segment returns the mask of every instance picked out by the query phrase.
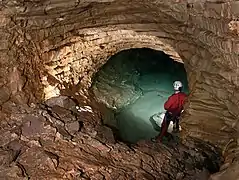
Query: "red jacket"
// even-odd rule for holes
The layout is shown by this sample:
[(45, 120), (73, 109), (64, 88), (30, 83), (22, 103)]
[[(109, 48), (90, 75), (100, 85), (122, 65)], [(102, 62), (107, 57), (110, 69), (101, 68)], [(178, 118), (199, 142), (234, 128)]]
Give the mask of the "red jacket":
[(173, 116), (179, 116), (181, 112), (183, 109), (184, 102), (187, 96), (185, 93), (181, 92), (171, 95), (165, 103), (164, 105), (164, 109), (173, 114)]

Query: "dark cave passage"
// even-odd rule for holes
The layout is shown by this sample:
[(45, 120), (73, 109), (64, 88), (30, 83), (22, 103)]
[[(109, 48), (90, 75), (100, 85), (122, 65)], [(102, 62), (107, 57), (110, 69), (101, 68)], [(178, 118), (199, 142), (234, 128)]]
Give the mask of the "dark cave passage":
[(118, 129), (120, 138), (124, 141), (134, 143), (142, 139), (148, 139), (155, 136), (159, 133), (159, 127), (161, 118), (160, 114), (165, 112), (163, 105), (167, 99), (173, 92), (173, 87), (172, 85), (175, 80), (180, 80), (184, 86), (183, 91), (188, 93), (187, 75), (183, 64), (175, 61), (163, 52), (145, 48), (140, 49), (131, 49), (122, 51), (111, 57), (96, 75), (93, 82), (92, 89), (98, 101), (105, 104), (110, 109), (114, 110), (114, 117), (107, 118), (103, 120), (105, 124), (112, 126)]

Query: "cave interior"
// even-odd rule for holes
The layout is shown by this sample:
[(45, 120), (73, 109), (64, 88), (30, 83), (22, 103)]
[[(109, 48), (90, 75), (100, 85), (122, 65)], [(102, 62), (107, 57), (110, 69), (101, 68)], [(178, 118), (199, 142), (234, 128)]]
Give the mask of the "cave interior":
[(131, 49), (122, 51), (111, 57), (107, 62), (96, 74), (93, 81), (91, 90), (93, 91), (97, 101), (107, 106), (114, 114), (113, 119), (104, 119), (103, 122), (107, 125), (118, 129), (120, 139), (121, 139), (130, 143), (136, 143), (140, 140), (153, 138), (159, 133), (160, 127), (159, 128), (161, 122), (156, 122), (152, 120), (152, 116), (165, 112), (163, 104), (168, 98), (168, 97), (174, 93), (172, 83), (179, 79), (184, 85), (183, 91), (187, 94), (189, 94), (186, 71), (185, 71), (183, 63), (175, 61), (168, 55), (163, 52), (145, 48), (140, 49)]
[[(50, 0), (38, 1), (7, 0), (0, 2), (1, 21), (0, 28), (0, 86), (0, 136), (0, 179), (11, 179), (18, 180), (33, 179), (42, 180), (67, 179), (98, 180), (127, 179), (194, 180), (239, 180), (239, 79), (238, 42), (239, 30), (238, 1), (234, 0), (192, 0), (157, 0), (153, 1), (139, 0), (83, 0)], [(173, 80), (181, 80), (184, 85), (184, 91), (189, 94), (181, 120), (182, 129), (177, 140), (163, 144), (153, 142), (148, 139), (158, 134), (158, 129), (152, 123), (152, 116), (163, 111), (163, 104), (172, 91)]]

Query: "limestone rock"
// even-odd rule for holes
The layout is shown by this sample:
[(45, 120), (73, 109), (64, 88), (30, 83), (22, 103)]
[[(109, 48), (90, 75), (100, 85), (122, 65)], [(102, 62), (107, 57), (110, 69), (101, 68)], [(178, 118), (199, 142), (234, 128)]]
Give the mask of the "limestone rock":
[[(28, 149), (19, 157), (19, 162), (26, 170), (26, 171), (30, 177), (34, 174), (36, 175), (38, 174), (41, 176), (37, 177), (41, 179), (44, 177), (47, 177), (49, 170), (54, 170), (55, 168), (54, 162), (52, 160), (47, 153), (40, 149), (36, 147), (32, 147)], [(38, 172), (36, 172), (36, 166)]]
[(73, 122), (66, 123), (65, 127), (66, 125), (66, 130), (72, 135), (73, 135), (79, 131), (80, 129), (80, 125), (78, 121), (75, 121)]
[(16, 140), (17, 138), (18, 140), (18, 136), (16, 134), (12, 133), (9, 131), (4, 131), (6, 132), (2, 132), (1, 134), (0, 143), (1, 148), (2, 147), (6, 145), (12, 141)]
[(14, 151), (20, 151), (21, 150), (23, 146), (22, 142), (21, 142), (18, 140), (13, 140), (15, 141), (11, 141), (8, 145), (7, 143), (7, 148), (10, 149)]
[(9, 74), (8, 78), (10, 91), (11, 91), (13, 96), (14, 95), (18, 92), (23, 90), (21, 89), (23, 88), (26, 81), (25, 77), (23, 76), (21, 76), (21, 72), (15, 67), (14, 66), (12, 70)]
[[(41, 131), (41, 123), (36, 123), (40, 128), (22, 121), (26, 115), (22, 109), (8, 101), (14, 93), (22, 92), (21, 97), (27, 97), (27, 103), (32, 102), (37, 103), (60, 94), (74, 97), (83, 102), (88, 103), (91, 98), (88, 91), (92, 84), (92, 79), (97, 71), (106, 63), (109, 57), (124, 49), (145, 47), (164, 51), (176, 60), (184, 63), (188, 77), (190, 94), (182, 121), (183, 139), (190, 137), (198, 138), (219, 147), (225, 151), (225, 158), (234, 159), (224, 171), (211, 175), (210, 179), (221, 180), (234, 180), (239, 178), (238, 143), (229, 147), (231, 140), (237, 141), (239, 134), (238, 122), (239, 118), (238, 73), (238, 1), (234, 0), (215, 1), (207, 0), (161, 0), (151, 1), (141, 0), (121, 1), (109, 0), (91, 0), (79, 1), (71, 0), (21, 1), (17, 0), (13, 1), (1, 1), (0, 20), (0, 48), (1, 52), (0, 61), (0, 77), (1, 133), (8, 137), (11, 133), (5, 133), (7, 128), (22, 126), (23, 134), (36, 139)], [(161, 179), (175, 179), (177, 172), (171, 172), (172, 164), (177, 163), (176, 158), (171, 156), (166, 147), (163, 152), (159, 147), (149, 143), (149, 147), (141, 147), (134, 153), (122, 149), (123, 145), (114, 146), (117, 150), (103, 154), (90, 145), (84, 145), (80, 140), (76, 146), (65, 140), (54, 142), (55, 128), (50, 126), (41, 136), (47, 137), (46, 132), (50, 132), (51, 136), (45, 142), (45, 149), (55, 153), (60, 157), (60, 168), (54, 169), (55, 165), (41, 148), (31, 148), (22, 155), (19, 165), (23, 171), (24, 178), (47, 179), (74, 178), (82, 176), (94, 179), (147, 179), (161, 177)], [(23, 179), (16, 175), (18, 165), (0, 169), (2, 180), (10, 177), (14, 179)], [(100, 121), (96, 114), (88, 113), (84, 124), (92, 124), (92, 131)], [(57, 111), (58, 115), (66, 122), (71, 122), (72, 118), (67, 117), (68, 111)], [(194, 170), (186, 169), (189, 180), (192, 174), (196, 173), (195, 163)], [(16, 97), (14, 103), (26, 103), (24, 99)], [(28, 110), (28, 114), (35, 114), (34, 110)], [(5, 145), (6, 137), (4, 138), (2, 145)], [(202, 142), (194, 146), (201, 147)], [(130, 87), (129, 96), (133, 94)], [(193, 154), (188, 154), (193, 160)], [(162, 170), (162, 163), (166, 170)], [(2, 157), (8, 157), (3, 153)]]
[(70, 99), (66, 96), (59, 96), (57, 97), (53, 97), (49, 99), (45, 102), (47, 106), (51, 107), (56, 106), (57, 106), (68, 109), (70, 110), (75, 109), (76, 103), (72, 100)]
[(6, 167), (0, 167), (0, 178), (5, 179), (7, 176), (8, 178), (9, 179), (24, 180), (28, 179), (27, 178), (26, 175), (24, 178), (24, 173), (22, 176), (23, 169), (22, 169), (15, 163), (11, 164), (10, 166)]
[(69, 110), (61, 107), (57, 105), (53, 106), (51, 110), (52, 110), (52, 112), (55, 116), (53, 117), (55, 117), (66, 123), (66, 122), (75, 121), (76, 121), (76, 117), (71, 114), (73, 113)]
[(9, 101), (10, 96), (10, 92), (8, 88), (4, 87), (1, 87), (0, 90), (0, 97), (1, 101), (0, 99), (0, 104), (2, 104), (6, 102), (8, 99)]
[[(0, 177), (9, 178), (21, 179), (22, 177), (26, 178), (49, 179), (58, 179), (63, 177), (68, 178), (87, 178), (91, 177), (96, 178), (106, 177), (110, 180), (120, 176), (123, 178), (142, 178), (151, 179), (159, 176), (166, 180), (168, 179), (167, 173), (171, 178), (175, 179), (178, 173), (178, 169), (184, 173), (186, 178), (190, 179), (197, 173), (201, 172), (196, 168), (204, 166), (205, 154), (214, 154), (216, 151), (204, 147), (200, 144), (202, 148), (195, 153), (194, 148), (199, 146), (192, 143), (195, 141), (190, 141), (191, 147), (180, 145), (176, 148), (167, 147), (151, 142), (145, 142), (140, 146), (130, 147), (123, 143), (116, 143), (111, 129), (103, 126), (91, 127), (86, 126), (83, 130), (70, 136), (63, 126), (55, 127), (55, 124), (42, 120), (42, 111), (45, 117), (52, 116), (51, 112), (40, 110), (37, 106), (31, 109), (30, 115), (26, 114), (18, 114), (21, 119), (17, 120), (22, 123), (19, 128), (23, 131), (14, 135), (16, 139), (4, 144), (0, 154), (1, 165), (0, 166)], [(99, 118), (95, 114), (91, 114), (92, 118)], [(70, 122), (73, 127), (73, 131), (76, 126), (74, 123)], [(216, 163), (218, 159), (213, 159)], [(184, 166), (184, 170), (179, 168)], [(12, 131), (16, 131), (17, 127)], [(215, 157), (219, 156), (216, 153)], [(151, 173), (145, 173), (146, 171)]]
[(53, 97), (49, 99), (45, 102), (47, 106), (51, 107), (55, 106), (59, 106), (64, 108), (64, 100), (68, 99), (67, 98), (66, 96), (60, 96), (58, 97)]
[(115, 139), (113, 131), (108, 127), (104, 126), (100, 126), (97, 130), (97, 135), (100, 140), (101, 141), (105, 143), (115, 143)]
[(26, 122), (23, 124), (22, 129), (22, 135), (27, 137), (30, 138), (39, 136), (42, 132), (43, 127), (43, 123), (42, 119), (38, 118), (40, 117), (29, 116), (26, 118)]
[(0, 158), (1, 156), (0, 161), (0, 166), (6, 166), (10, 165), (10, 164), (14, 159), (15, 158), (13, 152), (14, 151), (7, 151), (1, 150), (0, 153)]

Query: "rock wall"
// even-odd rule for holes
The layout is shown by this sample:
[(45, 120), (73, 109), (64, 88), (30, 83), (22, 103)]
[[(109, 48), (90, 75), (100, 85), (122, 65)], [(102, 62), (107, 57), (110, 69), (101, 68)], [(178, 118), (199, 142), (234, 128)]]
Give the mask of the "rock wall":
[(136, 65), (137, 60), (132, 57), (132, 55), (130, 59), (130, 53), (122, 52), (122, 54), (118, 54), (114, 57), (112, 57), (106, 65), (100, 69), (98, 73), (96, 74), (92, 84), (91, 88), (98, 101), (107, 105), (107, 107), (113, 110), (118, 110), (137, 100), (143, 93), (139, 87), (137, 89), (137, 84), (140, 77), (140, 73), (137, 69), (137, 63)]
[(0, 68), (1, 86), (0, 92), (2, 112), (11, 112), (15, 104), (28, 104), (62, 94), (67, 94), (71, 96), (78, 96), (78, 94), (87, 94), (87, 89), (91, 84), (91, 78), (106, 61), (108, 57), (124, 49), (135, 47), (148, 47), (164, 51), (179, 61), (183, 60), (187, 71), (190, 89), (191, 93), (183, 119), (183, 126), (190, 130), (184, 134), (206, 140), (224, 149), (225, 158), (230, 167), (225, 169), (225, 174), (212, 176), (212, 179), (237, 179), (238, 175), (232, 170), (238, 167), (238, 113), (238, 54), (239, 50), (238, 39), (239, 30), (238, 26), (238, 1), (188, 1), (161, 0), (151, 1), (124, 0), (120, 1), (109, 0), (93, 1), (54, 0), (38, 1), (1, 1), (1, 64)]

